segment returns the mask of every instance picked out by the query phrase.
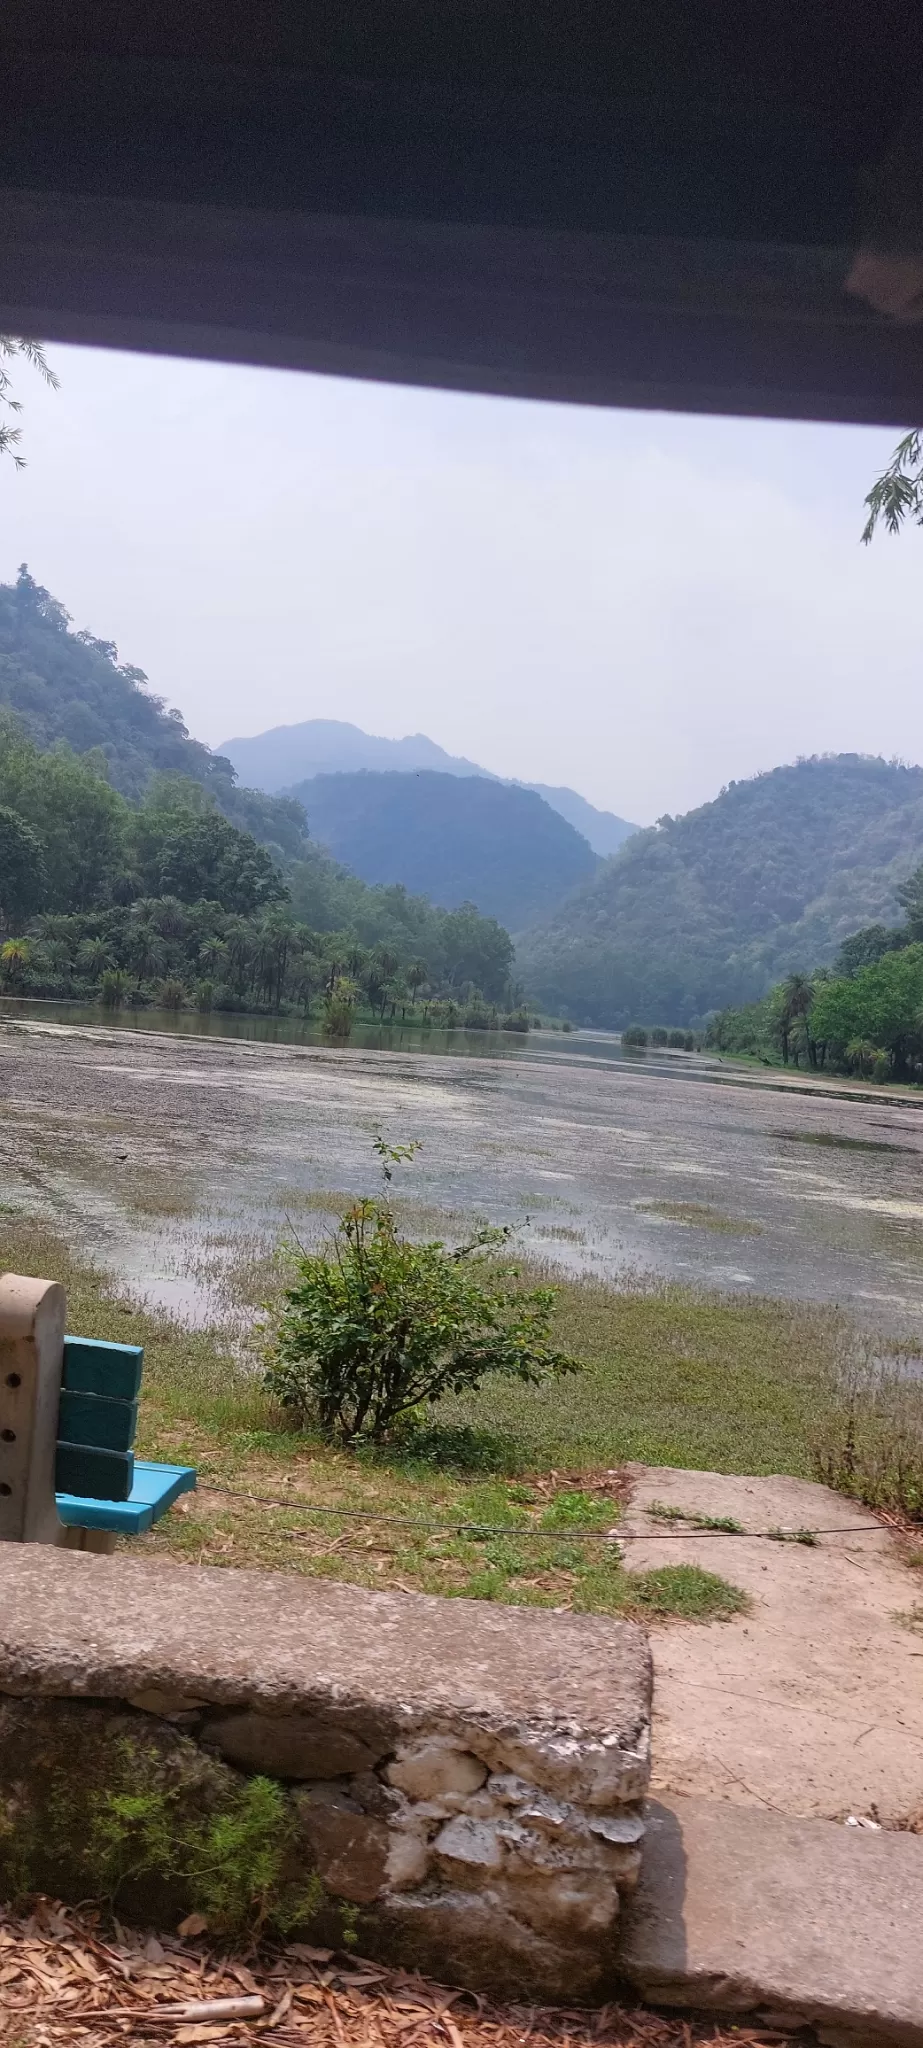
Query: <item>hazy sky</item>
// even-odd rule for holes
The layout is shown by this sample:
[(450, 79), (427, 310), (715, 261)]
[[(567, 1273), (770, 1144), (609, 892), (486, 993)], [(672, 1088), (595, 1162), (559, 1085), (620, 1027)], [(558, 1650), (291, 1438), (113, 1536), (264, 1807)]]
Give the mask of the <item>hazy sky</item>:
[(896, 439), (893, 432), (623, 413), (457, 395), (51, 346), (62, 389), (53, 396), (23, 369), (25, 472), (0, 463), (0, 578), (9, 578), (23, 559), (84, 627), (116, 643), (209, 744), (312, 716), (339, 717), (390, 737), (418, 731), (502, 774), (568, 785), (638, 823), (706, 801), (726, 782), (814, 751), (860, 750), (923, 759), (923, 532), (859, 547), (863, 495)]

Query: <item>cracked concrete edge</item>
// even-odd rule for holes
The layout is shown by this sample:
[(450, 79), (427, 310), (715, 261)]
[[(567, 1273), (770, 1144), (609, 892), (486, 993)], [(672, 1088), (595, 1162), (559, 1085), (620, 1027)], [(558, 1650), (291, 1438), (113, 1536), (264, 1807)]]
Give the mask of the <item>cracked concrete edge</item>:
[(430, 1733), (467, 1731), (470, 1744), (492, 1768), (518, 1771), (549, 1791), (601, 1809), (643, 1796), (649, 1783), (652, 1668), (646, 1633), (634, 1624), (604, 1617), (550, 1614), (542, 1610), (365, 1589), (283, 1575), (166, 1564), (13, 1545), (4, 1550), (0, 1612), (0, 1689), (15, 1695), (129, 1699), (152, 1691), (217, 1707), (250, 1708), (264, 1715), (314, 1715), (387, 1751), (422, 1724)]

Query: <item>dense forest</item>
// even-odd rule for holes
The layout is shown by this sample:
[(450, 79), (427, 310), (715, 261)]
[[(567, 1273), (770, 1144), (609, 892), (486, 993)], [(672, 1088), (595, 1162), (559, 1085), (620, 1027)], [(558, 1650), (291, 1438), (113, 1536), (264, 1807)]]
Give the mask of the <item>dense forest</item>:
[(517, 943), (518, 968), (539, 1003), (582, 1022), (620, 1028), (635, 1020), (693, 1024), (713, 1009), (759, 1001), (785, 973), (832, 963), (839, 947), (857, 926), (894, 921), (900, 885), (923, 853), (923, 770), (865, 756), (843, 755), (805, 760), (729, 786), (711, 804), (638, 834), (569, 902)]
[(409, 1009), (428, 1018), (484, 1022), (499, 1005), (519, 1027), (518, 993), (510, 984), (513, 948), (507, 931), (466, 903), (449, 913), (401, 888), (372, 888), (340, 869), (313, 841), (298, 801), (237, 788), (233, 767), (189, 738), (181, 721), (147, 693), (142, 672), (119, 666), (114, 646), (74, 632), (64, 609), (23, 570), (15, 586), (0, 586), (0, 983), (7, 992), (58, 997), (101, 995), (109, 1004), (197, 1003), (200, 1008), (310, 1008), (314, 999), (340, 1028), (362, 1003), (381, 1017)]
[(452, 908), (467, 899), (514, 931), (522, 929), (596, 871), (599, 862), (585, 839), (542, 799), (527, 790), (482, 777), (463, 777), (423, 770), (412, 774), (395, 772), (324, 775), (296, 786), (292, 793), (306, 806), (313, 832), (339, 860), (369, 883), (400, 883)]
[(792, 973), (757, 1004), (727, 1008), (711, 1021), (707, 1042), (720, 1051), (748, 1054), (769, 1062), (835, 1070), (874, 1080), (923, 1080), (923, 864), (896, 891), (905, 914), (903, 924), (891, 928), (879, 923), (853, 933), (842, 945), (832, 967), (822, 967), (810, 974)]

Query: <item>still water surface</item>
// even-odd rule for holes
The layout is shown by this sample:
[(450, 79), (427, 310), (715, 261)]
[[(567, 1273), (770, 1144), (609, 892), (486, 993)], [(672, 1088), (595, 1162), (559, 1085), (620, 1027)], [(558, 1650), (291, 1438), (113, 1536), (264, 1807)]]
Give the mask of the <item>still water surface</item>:
[(448, 1233), (474, 1215), (513, 1225), (523, 1253), (602, 1278), (657, 1275), (724, 1290), (839, 1303), (919, 1336), (923, 1315), (923, 1105), (885, 1095), (787, 1091), (774, 1076), (745, 1072), (701, 1056), (629, 1054), (606, 1034), (440, 1034), (393, 1030), (339, 1049), (320, 1042), (316, 1026), (236, 1017), (210, 1018), (208, 1035), (194, 1016), (117, 1013), (18, 1004), (0, 1007), (0, 1165), (3, 1201), (41, 1209), (148, 1298), (201, 1318), (213, 1313), (224, 1270), (242, 1241), (267, 1244), (292, 1227), (308, 1236), (331, 1221), (322, 1199), (368, 1191), (375, 1184), (370, 1139), (379, 1127), (391, 1141), (422, 1139), (423, 1150), (399, 1183), (423, 1230)]

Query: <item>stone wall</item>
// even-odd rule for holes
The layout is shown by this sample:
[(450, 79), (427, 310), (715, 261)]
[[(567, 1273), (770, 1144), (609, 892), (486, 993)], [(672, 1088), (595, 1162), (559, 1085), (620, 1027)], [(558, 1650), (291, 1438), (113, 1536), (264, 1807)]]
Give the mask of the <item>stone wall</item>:
[[(31, 1884), (63, 1892), (115, 1891), (124, 1908), (159, 1915), (198, 1907), (230, 1923), (248, 1901), (256, 1912), (296, 1926), (488, 1991), (573, 1999), (599, 1996), (614, 1978), (614, 1934), (621, 1903), (637, 1882), (648, 1770), (651, 1667), (644, 1632), (626, 1622), (358, 1589), (281, 1576), (167, 1566), (8, 1544), (0, 1550), (0, 1868), (6, 1888)], [(215, 1856), (226, 1855), (217, 1891)]]

